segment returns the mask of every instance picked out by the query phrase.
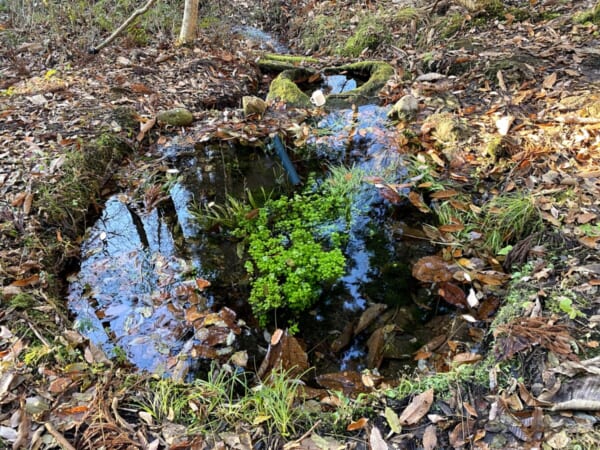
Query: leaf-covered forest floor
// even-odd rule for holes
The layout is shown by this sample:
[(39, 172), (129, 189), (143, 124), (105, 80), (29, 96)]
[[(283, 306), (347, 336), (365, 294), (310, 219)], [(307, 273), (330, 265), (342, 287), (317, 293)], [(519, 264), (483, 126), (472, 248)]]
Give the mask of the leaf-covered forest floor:
[[(595, 6), (589, 2), (481, 2), (434, 2), (402, 5), (394, 1), (339, 1), (206, 3), (197, 42), (188, 47), (176, 47), (171, 33), (143, 22), (96, 56), (84, 51), (102, 32), (86, 11), (46, 17), (65, 21), (49, 24), (0, 4), (0, 448), (284, 448), (443, 448), (597, 448), (600, 437), (597, 427), (600, 399), (598, 345), (600, 266), (600, 21), (598, 15), (581, 15)], [(420, 224), (398, 224), (398, 237), (431, 240), (439, 252), (414, 263), (413, 275), (456, 310), (456, 317), (470, 332), (465, 342), (443, 332), (415, 355), (433, 375), (418, 373), (374, 387), (370, 374), (357, 381), (369, 395), (318, 395), (306, 403), (293, 396), (282, 403), (295, 410), (310, 409), (319, 418), (309, 421), (304, 415), (286, 436), (276, 413), (229, 417), (204, 401), (215, 393), (199, 386), (174, 386), (138, 375), (123, 362), (109, 361), (74, 329), (65, 304), (65, 275), (76, 269), (84, 231), (98, 216), (108, 195), (127, 188), (152, 207), (166, 167), (154, 157), (156, 146), (187, 130), (153, 123), (158, 112), (183, 105), (194, 113), (196, 139), (256, 141), (274, 132), (287, 133), (290, 143), (298, 139), (296, 124), (309, 114), (273, 103), (262, 117), (241, 115), (241, 96), (266, 94), (272, 74), (263, 74), (255, 61), (269, 48), (235, 30), (237, 24), (257, 25), (278, 34), (294, 53), (320, 57), (329, 64), (381, 58), (397, 70), (380, 94), (381, 104), (390, 105), (409, 93), (420, 101), (416, 119), (394, 122), (399, 149), (408, 157), (410, 178), (402, 187), (372, 180), (394, 208), (422, 214)], [(534, 212), (522, 223), (523, 204)], [(209, 436), (203, 425), (217, 419)]]

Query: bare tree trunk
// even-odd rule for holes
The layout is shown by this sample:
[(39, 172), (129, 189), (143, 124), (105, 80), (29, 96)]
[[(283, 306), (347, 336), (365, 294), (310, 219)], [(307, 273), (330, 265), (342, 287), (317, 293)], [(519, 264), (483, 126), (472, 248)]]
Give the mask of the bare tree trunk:
[(184, 17), (183, 15), (182, 25), (178, 41), (181, 44), (186, 44), (191, 42), (195, 39), (196, 35), (197, 24), (198, 18), (199, 0), (185, 0)]

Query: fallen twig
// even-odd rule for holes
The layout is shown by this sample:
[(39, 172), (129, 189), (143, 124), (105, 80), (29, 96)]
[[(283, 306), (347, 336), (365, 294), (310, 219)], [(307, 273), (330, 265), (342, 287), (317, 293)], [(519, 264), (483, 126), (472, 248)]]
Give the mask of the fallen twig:
[(54, 437), (63, 450), (76, 450), (58, 430), (56, 430), (52, 424), (46, 421), (45, 426), (46, 430)]
[(552, 118), (547, 121), (562, 123), (567, 124), (600, 124), (600, 118), (589, 117), (573, 116), (559, 116), (561, 117)]
[(134, 11), (130, 17), (106, 39), (97, 46), (91, 48), (87, 51), (91, 54), (96, 54), (103, 48), (109, 44), (128, 26), (139, 16), (147, 12), (150, 7), (154, 4), (156, 0), (149, 0), (143, 7), (138, 9)]

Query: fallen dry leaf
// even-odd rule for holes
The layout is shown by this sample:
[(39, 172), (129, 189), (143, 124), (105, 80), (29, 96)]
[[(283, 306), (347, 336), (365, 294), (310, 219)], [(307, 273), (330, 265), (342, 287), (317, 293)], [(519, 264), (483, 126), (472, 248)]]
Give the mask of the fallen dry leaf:
[(414, 206), (420, 211), (424, 213), (429, 213), (431, 212), (430, 208), (426, 205), (423, 199), (422, 195), (414, 191), (410, 191), (408, 195), (408, 198), (412, 205)]
[(549, 89), (553, 87), (557, 80), (558, 75), (556, 71), (544, 78), (542, 85), (545, 89)]
[(431, 199), (447, 199), (455, 196), (459, 194), (459, 192), (453, 189), (446, 189), (448, 190), (444, 190), (433, 192), (435, 193), (430, 194)]
[(368, 421), (368, 419), (364, 417), (350, 423), (347, 427), (347, 431), (354, 431), (362, 429), (367, 425)]
[(432, 450), (436, 449), (438, 444), (436, 430), (436, 425), (429, 425), (425, 430), (423, 437), (423, 450)]
[(384, 412), (384, 415), (390, 428), (391, 432), (398, 434), (402, 432), (402, 427), (398, 416), (394, 410), (387, 405)]
[(373, 450), (388, 450), (388, 444), (384, 441), (380, 431), (377, 427), (374, 426), (371, 431), (369, 439), (370, 449)]
[(10, 285), (10, 286), (17, 287), (24, 287), (34, 285), (38, 283), (40, 279), (40, 278), (39, 274), (35, 274), (27, 278), (13, 281)]
[(463, 352), (465, 353), (460, 353), (455, 355), (452, 360), (456, 365), (469, 364), (476, 362), (482, 359), (482, 355), (475, 353), (467, 352)]
[(399, 419), (402, 425), (413, 425), (419, 422), (428, 412), (433, 402), (434, 396), (434, 389), (430, 389), (416, 396), (413, 399), (401, 415)]
[(153, 128), (156, 123), (156, 117), (154, 117), (144, 122), (140, 123), (140, 131), (137, 136), (136, 138), (138, 142), (141, 142), (144, 138), (148, 131), (149, 131)]

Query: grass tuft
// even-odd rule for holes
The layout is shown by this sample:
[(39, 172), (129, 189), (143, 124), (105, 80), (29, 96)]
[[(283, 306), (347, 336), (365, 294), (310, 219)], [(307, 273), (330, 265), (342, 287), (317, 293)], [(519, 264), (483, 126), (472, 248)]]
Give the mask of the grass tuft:
[(484, 206), (484, 219), (482, 225), (483, 230), (486, 237), (485, 242), (486, 246), (496, 253), (506, 245), (515, 242), (541, 230), (543, 226), (541, 216), (532, 196), (527, 194), (508, 194), (497, 196)]

